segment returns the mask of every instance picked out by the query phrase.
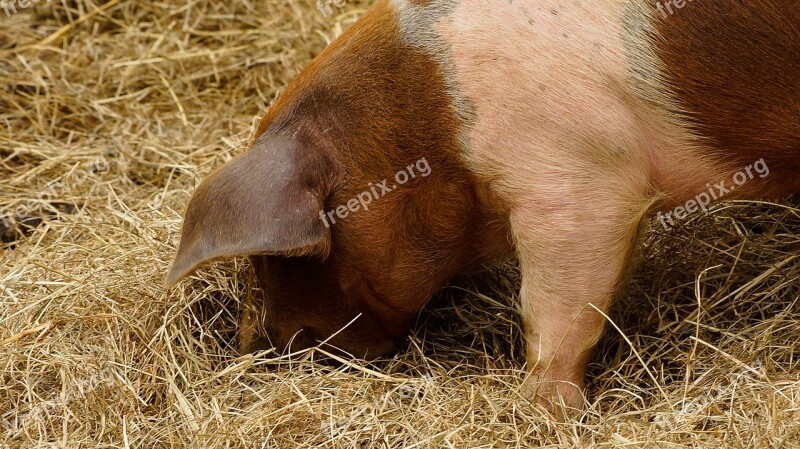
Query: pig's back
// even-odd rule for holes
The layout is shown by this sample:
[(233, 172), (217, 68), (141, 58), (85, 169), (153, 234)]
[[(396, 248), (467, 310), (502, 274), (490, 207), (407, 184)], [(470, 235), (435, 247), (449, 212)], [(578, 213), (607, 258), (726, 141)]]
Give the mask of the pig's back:
[(726, 0), (686, 0), (682, 8), (658, 6), (657, 0), (566, 2), (555, 0), (434, 0), (424, 1), (394, 0), (409, 41), (440, 55), (461, 115), (468, 119), (465, 134), (465, 158), (476, 170), (490, 176), (500, 172), (552, 169), (555, 174), (571, 164), (603, 160), (610, 166), (625, 166), (650, 178), (656, 189), (678, 202), (706, 189), (706, 183), (725, 179), (730, 171), (763, 158), (774, 169), (763, 187), (752, 186), (759, 194), (777, 196), (800, 188), (800, 18), (800, 3), (793, 0), (732, 1)]

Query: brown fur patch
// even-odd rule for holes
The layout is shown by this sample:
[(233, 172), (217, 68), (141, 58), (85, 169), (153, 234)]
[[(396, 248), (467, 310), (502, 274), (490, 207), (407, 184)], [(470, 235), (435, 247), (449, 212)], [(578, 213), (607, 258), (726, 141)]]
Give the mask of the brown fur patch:
[[(455, 274), (512, 251), (507, 236), (507, 221), (501, 213), (485, 208), (481, 201), (483, 191), (460, 161), (460, 123), (445, 85), (441, 68), (432, 56), (402, 40), (395, 11), (388, 0), (381, 2), (328, 48), (300, 74), (262, 120), (258, 133), (268, 135), (297, 135), (332, 154), (338, 164), (333, 191), (326, 201), (326, 211), (345, 203), (384, 178), (393, 186), (395, 173), (424, 157), (432, 170), (429, 177), (418, 177), (371, 203), (369, 210), (356, 212), (331, 227), (331, 256), (325, 260), (260, 256), (252, 257), (257, 288), (264, 293), (257, 306), (264, 309), (261, 334), (269, 334), (275, 344), (285, 344), (301, 329), (314, 328), (316, 340), (326, 337), (360, 313), (363, 317), (336, 340), (345, 349), (373, 354), (374, 348), (386, 349), (385, 339), (401, 336), (413, 317), (439, 288)], [(245, 351), (265, 345), (252, 337)]]
[(800, 3), (794, 0), (733, 1), (727, 0), (694, 0), (679, 9), (671, 5), (672, 13), (662, 3), (661, 12), (653, 13), (657, 19), (656, 29), (662, 38), (655, 41), (657, 54), (664, 63), (667, 79), (695, 132), (710, 143), (714, 159), (727, 162), (735, 169), (750, 164), (763, 157), (772, 172), (758, 189), (761, 195), (778, 197), (800, 189), (800, 48)]

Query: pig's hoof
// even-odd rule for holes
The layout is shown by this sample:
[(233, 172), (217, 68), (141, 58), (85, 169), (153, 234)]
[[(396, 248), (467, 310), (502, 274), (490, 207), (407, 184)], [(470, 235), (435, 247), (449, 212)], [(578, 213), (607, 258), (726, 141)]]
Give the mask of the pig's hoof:
[(523, 396), (541, 405), (557, 418), (565, 418), (576, 417), (582, 413), (586, 401), (583, 392), (583, 382), (578, 383), (544, 377), (532, 373), (525, 381), (522, 386), (520, 391)]

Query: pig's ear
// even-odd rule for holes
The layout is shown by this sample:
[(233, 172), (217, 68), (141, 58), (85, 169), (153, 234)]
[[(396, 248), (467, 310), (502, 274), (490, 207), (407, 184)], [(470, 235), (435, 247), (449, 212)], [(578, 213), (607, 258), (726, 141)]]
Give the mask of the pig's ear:
[(261, 137), (253, 149), (222, 166), (205, 179), (193, 194), (185, 213), (181, 239), (176, 258), (165, 281), (170, 288), (205, 262), (226, 257), (259, 254), (286, 255), (327, 255), (330, 245), (330, 232), (319, 216), (333, 183), (333, 162), (318, 151), (290, 139)]

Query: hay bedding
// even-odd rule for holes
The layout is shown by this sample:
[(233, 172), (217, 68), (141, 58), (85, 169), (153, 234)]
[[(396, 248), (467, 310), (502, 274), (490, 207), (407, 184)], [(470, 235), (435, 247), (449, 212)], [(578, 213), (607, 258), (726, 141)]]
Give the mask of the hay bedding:
[[(135, 1), (44, 0), (8, 18), (0, 9), (0, 211), (28, 207), (39, 221), (4, 241), (0, 269), (0, 447), (273, 447), (434, 447), (800, 447), (800, 313), (799, 210), (791, 204), (727, 203), (668, 232), (657, 228), (649, 235), (644, 259), (590, 368), (590, 403), (579, 421), (558, 422), (517, 396), (524, 359), (512, 294), (518, 281), (513, 267), (503, 267), (463, 280), (441, 294), (419, 319), (404, 350), (393, 358), (373, 364), (350, 361), (338, 368), (314, 363), (315, 354), (235, 356), (237, 300), (243, 296), (245, 260), (210, 266), (169, 294), (161, 284), (176, 245), (182, 209), (200, 178), (245, 148), (259, 116), (298, 70), (336, 34), (353, 22), (366, 5), (355, 0), (325, 19), (310, 1)], [(102, 159), (108, 169), (89, 173), (85, 168)], [(53, 196), (41, 195), (55, 183), (66, 186)]]

